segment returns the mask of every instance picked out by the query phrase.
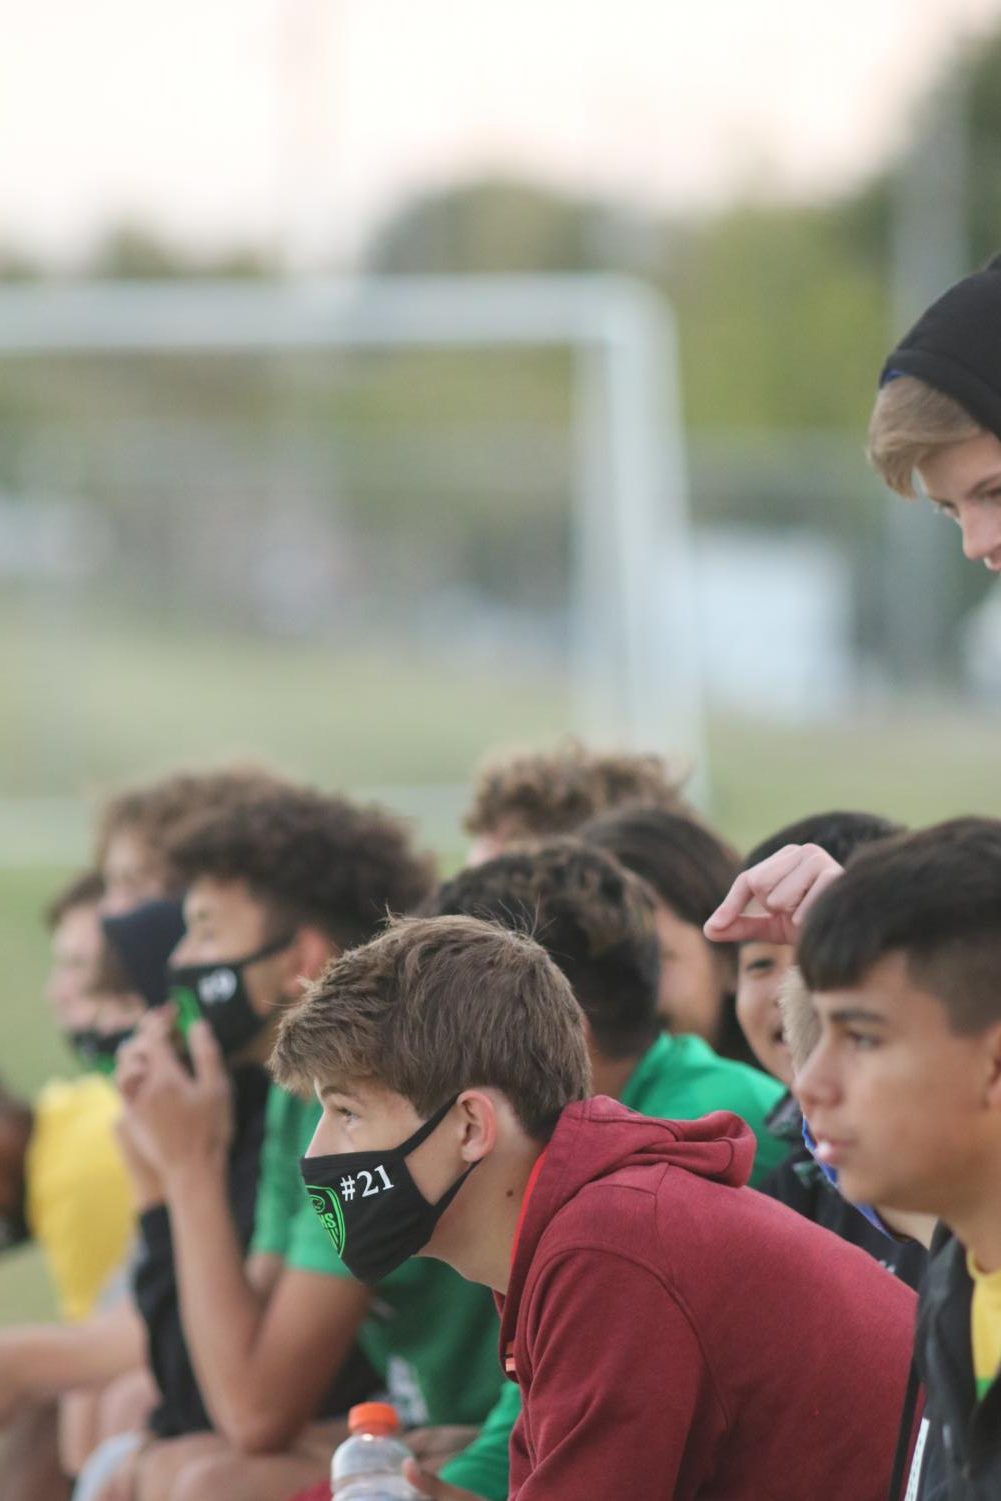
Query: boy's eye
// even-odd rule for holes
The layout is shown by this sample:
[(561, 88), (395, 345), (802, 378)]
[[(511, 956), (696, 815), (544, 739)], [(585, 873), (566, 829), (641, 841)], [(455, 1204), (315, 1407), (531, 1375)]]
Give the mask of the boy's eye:
[(850, 1030), (847, 1034), (848, 1039), (854, 1048), (864, 1051), (876, 1049), (880, 1044), (881, 1039), (873, 1035)]
[(769, 959), (762, 958), (751, 962), (745, 966), (745, 973), (750, 976), (762, 976), (771, 973), (775, 967), (774, 961)]

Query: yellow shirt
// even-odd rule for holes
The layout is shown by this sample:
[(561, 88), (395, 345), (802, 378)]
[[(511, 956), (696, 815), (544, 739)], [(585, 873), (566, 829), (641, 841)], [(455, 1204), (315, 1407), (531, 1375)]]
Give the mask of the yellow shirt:
[(976, 1265), (972, 1252), (967, 1252), (967, 1266), (974, 1285), (971, 1309), (971, 1337), (975, 1378), (978, 1400), (982, 1400), (1001, 1370), (1001, 1269), (989, 1274), (982, 1273)]
[(53, 1081), (46, 1085), (35, 1103), (35, 1120), (26, 1161), (26, 1214), (31, 1233), (44, 1252), (65, 1319), (80, 1320), (92, 1311), (105, 1284), (125, 1259), (133, 1232), (134, 1212), (128, 1177), (112, 1129), (121, 1107), (112, 1082), (91, 1073), (73, 1081)]

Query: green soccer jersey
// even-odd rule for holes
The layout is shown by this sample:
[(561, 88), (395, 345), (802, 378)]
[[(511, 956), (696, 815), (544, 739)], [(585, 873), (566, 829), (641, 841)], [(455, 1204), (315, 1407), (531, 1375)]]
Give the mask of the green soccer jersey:
[[(771, 1135), (763, 1120), (784, 1093), (783, 1085), (753, 1067), (719, 1057), (708, 1044), (696, 1036), (663, 1035), (643, 1054), (620, 1097), (623, 1104), (644, 1115), (667, 1119), (691, 1120), (717, 1110), (729, 1110), (742, 1117), (754, 1132), (758, 1145), (750, 1183), (760, 1182), (788, 1153), (790, 1144)], [(510, 1434), (521, 1408), (520, 1389), (507, 1380), (496, 1405), (472, 1445), (443, 1468), (442, 1478), (490, 1501), (505, 1501), (508, 1493), (508, 1450)]]
[[(492, 1296), (486, 1288), (467, 1282), (439, 1261), (414, 1258), (384, 1279), (374, 1290), (373, 1304), (359, 1331), (358, 1342), (382, 1380), (405, 1425), (481, 1424), (497, 1398), (502, 1379), (498, 1357), (498, 1320)], [(298, 1164), (312, 1139), (321, 1112), (318, 1103), (304, 1103), (273, 1085), (268, 1103), (252, 1252), (282, 1257), (287, 1267), (341, 1277), (350, 1277), (305, 1193)]]
[(669, 1036), (663, 1033), (641, 1058), (620, 1097), (622, 1103), (637, 1112), (654, 1118), (689, 1120), (720, 1110), (731, 1111), (744, 1119), (756, 1136), (757, 1148), (750, 1184), (756, 1185), (789, 1154), (789, 1143), (771, 1135), (764, 1120), (785, 1092), (783, 1084), (752, 1066), (719, 1057), (708, 1043), (695, 1035)]

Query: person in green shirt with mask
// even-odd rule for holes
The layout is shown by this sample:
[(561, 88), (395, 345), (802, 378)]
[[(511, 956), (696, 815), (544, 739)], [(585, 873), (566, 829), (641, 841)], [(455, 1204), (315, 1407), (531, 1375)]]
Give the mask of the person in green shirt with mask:
[[(433, 915), (472, 916), (530, 932), (567, 976), (585, 1015), (595, 1094), (610, 1095), (640, 1113), (662, 1118), (693, 1119), (717, 1110), (730, 1110), (746, 1119), (759, 1143), (751, 1184), (759, 1182), (786, 1154), (789, 1145), (771, 1136), (763, 1122), (782, 1094), (782, 1085), (752, 1067), (718, 1056), (701, 1037), (662, 1033), (658, 1013), (660, 959), (653, 894), (647, 885), (605, 850), (568, 837), (509, 851), (444, 883), (426, 910)], [(473, 1444), (442, 1468), (439, 1495), (445, 1499), (463, 1490), (491, 1501), (506, 1501), (509, 1437), (520, 1408), (519, 1388), (509, 1381)], [(425, 1463), (435, 1463), (452, 1445), (452, 1435), (429, 1431), (411, 1439)]]

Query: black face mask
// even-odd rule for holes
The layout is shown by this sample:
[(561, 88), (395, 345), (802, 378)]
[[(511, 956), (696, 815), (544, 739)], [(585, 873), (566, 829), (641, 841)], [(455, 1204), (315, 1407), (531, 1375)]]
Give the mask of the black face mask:
[(434, 1205), (429, 1203), (417, 1189), (405, 1160), (437, 1128), (459, 1098), (456, 1094), (409, 1138), (396, 1148), (302, 1158), (300, 1167), (310, 1200), (347, 1270), (362, 1283), (377, 1284), (428, 1244), (436, 1225), (477, 1163), (472, 1164)]
[(175, 1005), (180, 1031), (185, 1038), (192, 1024), (201, 1018), (207, 1021), (224, 1055), (229, 1057), (239, 1052), (253, 1040), (268, 1023), (269, 1017), (258, 1013), (250, 1001), (243, 973), (246, 968), (289, 947), (295, 935), (285, 935), (240, 960), (171, 968), (170, 977), (169, 1000)]
[(107, 1034), (92, 1028), (71, 1032), (66, 1035), (72, 1049), (86, 1070), (110, 1076), (115, 1072), (117, 1049), (133, 1036), (133, 1029), (121, 1029)]

